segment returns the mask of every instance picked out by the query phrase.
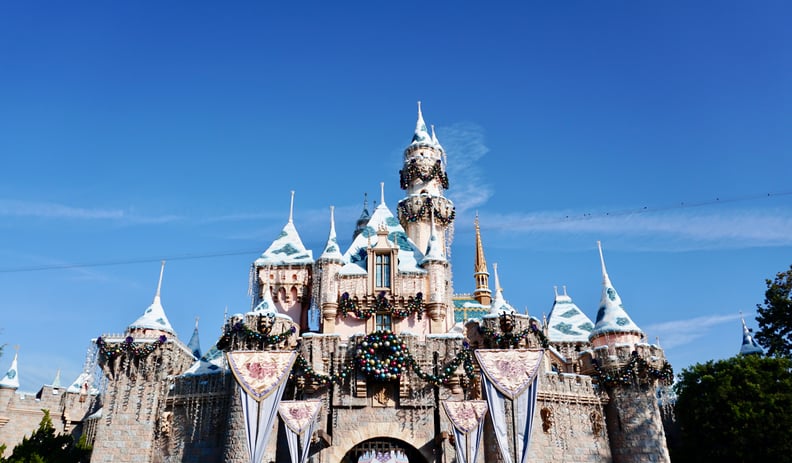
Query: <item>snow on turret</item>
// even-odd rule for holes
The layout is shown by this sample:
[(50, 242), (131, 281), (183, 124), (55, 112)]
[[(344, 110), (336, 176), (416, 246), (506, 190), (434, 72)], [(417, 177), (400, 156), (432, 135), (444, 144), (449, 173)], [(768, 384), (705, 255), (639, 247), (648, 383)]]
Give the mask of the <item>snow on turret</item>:
[(606, 269), (601, 244), (599, 241), (597, 242), (600, 255), (603, 279), (603, 285), (601, 301), (597, 316), (596, 323), (588, 339), (593, 340), (598, 337), (610, 334), (634, 334), (639, 336), (643, 336), (643, 332), (631, 319), (624, 308), (621, 299), (612, 284)]
[(421, 103), (419, 100), (418, 105), (418, 117), (414, 134), (412, 138), (411, 145), (426, 144), (432, 144), (432, 137), (428, 132), (427, 127), (422, 115), (421, 107)]
[(18, 373), (18, 352), (16, 352), (13, 360), (10, 367), (4, 376), (0, 380), (0, 388), (18, 389), (20, 385)]
[(161, 270), (157, 288), (152, 304), (145, 310), (144, 314), (128, 326), (128, 330), (139, 329), (151, 329), (166, 332), (172, 334), (176, 334), (170, 323), (166, 315), (162, 305), (160, 296), (165, 263), (163, 260), (161, 266)]
[(190, 339), (187, 345), (188, 349), (192, 352), (193, 356), (197, 359), (201, 357), (201, 352), (198, 327), (199, 317), (196, 317), (195, 322), (194, 330)]
[(763, 350), (756, 342), (751, 334), (751, 330), (747, 326), (744, 319), (741, 315), (741, 319), (743, 331), (742, 344), (739, 353), (742, 355), (763, 354)]
[(312, 251), (305, 248), (297, 231), (294, 225), (293, 220), (294, 191), (292, 191), (289, 219), (279, 235), (254, 263), (255, 266), (260, 267), (271, 265), (306, 264), (313, 264), (313, 256)]
[(506, 301), (503, 295), (503, 290), (500, 285), (497, 267), (497, 263), (493, 263), (493, 267), (495, 280), (496, 293), (491, 305), (490, 310), (490, 315), (500, 315), (504, 313), (516, 313), (515, 309), (510, 305)]
[(319, 260), (342, 262), (343, 258), (338, 245), (334, 220), (334, 207), (330, 206), (330, 230), (327, 242), (323, 252), (319, 258)]
[(557, 343), (562, 342), (576, 343), (580, 342), (583, 343), (588, 342), (589, 336), (594, 326), (590, 319), (586, 316), (567, 294), (565, 285), (563, 288), (563, 294), (559, 294), (556, 287), (554, 288), (555, 294), (555, 299), (547, 320), (549, 341)]

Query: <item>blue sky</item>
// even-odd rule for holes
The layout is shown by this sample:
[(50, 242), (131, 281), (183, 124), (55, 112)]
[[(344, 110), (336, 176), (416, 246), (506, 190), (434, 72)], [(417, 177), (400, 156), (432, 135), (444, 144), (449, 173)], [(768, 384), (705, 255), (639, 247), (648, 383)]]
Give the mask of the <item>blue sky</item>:
[(64, 382), (78, 375), (91, 337), (121, 331), (152, 302), (161, 259), (168, 259), (161, 300), (174, 327), (186, 340), (198, 315), (204, 349), (218, 337), (226, 305), (230, 313), (247, 311), (248, 266), (274, 239), (288, 218), (289, 190), (296, 190), (295, 223), (307, 246), (317, 250), (328, 236), (328, 207), (335, 204), (339, 239), (347, 247), (365, 193), (376, 200), (382, 180), (391, 209), (404, 194), (397, 186), (402, 151), (411, 138), (417, 99), (448, 153), (451, 197), (458, 209), (452, 252), (456, 291), (472, 291), (473, 217), (478, 210), (488, 262), (498, 262), (504, 294), (512, 305), (537, 316), (551, 309), (554, 285), (566, 285), (575, 302), (593, 318), (599, 301), (601, 278), (595, 241), (602, 240), (609, 273), (631, 316), (653, 341), (657, 335), (677, 371), (690, 364), (736, 354), (741, 339), (739, 312), (754, 326), (755, 304), (763, 301), (764, 280), (792, 264), (792, 31), (788, 22), (792, 8), (787, 2), (672, 1), (668, 2), (375, 3), (291, 2), (3, 2), (0, 9), (0, 343), (6, 344), (0, 370), (9, 367), (14, 345), (19, 345), (22, 389), (34, 391), (62, 368)]

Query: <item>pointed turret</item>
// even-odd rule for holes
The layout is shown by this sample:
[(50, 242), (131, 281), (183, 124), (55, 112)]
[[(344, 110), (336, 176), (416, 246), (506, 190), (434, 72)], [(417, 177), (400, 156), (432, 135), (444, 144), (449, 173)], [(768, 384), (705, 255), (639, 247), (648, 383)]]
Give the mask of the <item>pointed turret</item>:
[(444, 153), (444, 149), (440, 143), (436, 135), (435, 131), (435, 127), (432, 123), (431, 128), (431, 136), (432, 142), (435, 146), (437, 148)]
[(0, 388), (18, 389), (20, 385), (18, 373), (18, 350), (14, 356), (13, 360), (10, 367), (4, 376), (0, 380)]
[(566, 285), (563, 288), (563, 294), (559, 294), (557, 287), (554, 287), (555, 297), (554, 303), (546, 322), (545, 325), (549, 328), (547, 334), (550, 342), (555, 343), (584, 343), (588, 342), (590, 334), (594, 326), (590, 319), (584, 314), (568, 295), (566, 289)]
[(162, 261), (160, 274), (157, 289), (152, 304), (145, 310), (144, 314), (127, 327), (128, 330), (142, 329), (159, 330), (171, 334), (175, 333), (166, 315), (163, 307), (161, 303), (161, 296), (160, 298), (165, 261)]
[(431, 215), (431, 227), (430, 236), (425, 254), (422, 263), (429, 261), (441, 261), (445, 263), (446, 259), (440, 242), (437, 238), (433, 212)]
[(199, 317), (196, 317), (195, 322), (194, 330), (190, 339), (187, 345), (188, 349), (192, 352), (193, 356), (198, 360), (201, 356), (201, 350), (200, 345), (198, 324), (199, 322)]
[(427, 127), (422, 115), (421, 107), (421, 103), (419, 100), (418, 105), (418, 117), (414, 134), (412, 138), (411, 145), (426, 144), (432, 143), (432, 138), (428, 132)]
[(311, 250), (306, 249), (293, 223), (294, 201), (294, 191), (292, 191), (290, 204), (289, 219), (279, 235), (259, 258), (255, 261), (254, 265), (260, 267), (278, 265), (305, 264), (313, 264), (313, 255)]
[(334, 207), (330, 206), (330, 229), (328, 239), (323, 252), (319, 258), (320, 261), (326, 261), (341, 262), (343, 261), (343, 257), (340, 251), (337, 240), (334, 218)]
[(475, 221), (475, 236), (476, 250), (474, 266), (474, 277), (476, 285), (473, 296), (481, 305), (490, 305), (492, 301), (492, 294), (489, 285), (489, 275), (481, 238), (478, 214), (476, 214)]
[(352, 237), (353, 241), (365, 228), (367, 224), (371, 217), (371, 215), (368, 209), (367, 193), (364, 193), (364, 198), (363, 209), (361, 212), (361, 214), (356, 223), (356, 227)]
[(740, 355), (761, 355), (764, 353), (762, 348), (758, 345), (751, 334), (751, 330), (747, 326), (745, 322), (743, 317), (741, 315), (741, 319), (743, 331), (742, 343), (740, 351)]
[(55, 378), (53, 380), (51, 384), (52, 389), (57, 389), (61, 388), (61, 371), (59, 368), (56, 372)]
[(266, 288), (263, 292), (262, 298), (258, 305), (254, 308), (251, 312), (257, 315), (261, 315), (274, 316), (278, 313), (272, 295), (270, 288)]
[(490, 309), (490, 314), (494, 314), (499, 315), (503, 313), (516, 313), (515, 309), (511, 306), (506, 301), (503, 295), (503, 290), (500, 285), (497, 267), (497, 263), (493, 264), (496, 292), (494, 300), (492, 302)]
[(601, 264), (603, 280), (603, 286), (601, 299), (595, 326), (588, 338), (596, 345), (600, 345), (607, 344), (607, 341), (595, 342), (596, 339), (608, 335), (636, 335), (639, 339), (643, 336), (643, 332), (631, 319), (624, 308), (621, 299), (612, 284), (606, 269), (601, 244), (598, 240), (598, 246)]

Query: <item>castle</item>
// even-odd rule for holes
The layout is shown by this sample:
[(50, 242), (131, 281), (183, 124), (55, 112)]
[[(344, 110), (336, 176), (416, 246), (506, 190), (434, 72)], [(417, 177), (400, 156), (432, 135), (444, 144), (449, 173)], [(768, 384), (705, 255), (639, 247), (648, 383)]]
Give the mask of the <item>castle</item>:
[(92, 462), (312, 462), (316, 463), (401, 462), (669, 462), (669, 457), (656, 390), (674, 376), (661, 347), (646, 343), (644, 333), (629, 317), (609, 277), (600, 246), (603, 288), (595, 324), (562, 288), (545, 320), (518, 313), (505, 299), (495, 265), (493, 292), (478, 219), (475, 224), (476, 253), (472, 294), (454, 294), (447, 246), (455, 217), (454, 203), (443, 194), (449, 187), (445, 152), (433, 129), (427, 129), (419, 104), (416, 129), (404, 153), (399, 185), (406, 192), (393, 213), (385, 203), (384, 191), (372, 212), (365, 207), (354, 229), (351, 245), (344, 250), (338, 241), (331, 207), (327, 243), (316, 258), (303, 244), (291, 214), (280, 234), (251, 266), (252, 311), (228, 317), (218, 341), (201, 356), (197, 330), (186, 344), (176, 336), (161, 302), (162, 271), (153, 302), (122, 334), (105, 334), (95, 340), (83, 374), (69, 386), (45, 385), (34, 398), (17, 393), (16, 360), (0, 385), (0, 441), (10, 448), (38, 425), (42, 408), (50, 409), (57, 431), (85, 436), (93, 445)]

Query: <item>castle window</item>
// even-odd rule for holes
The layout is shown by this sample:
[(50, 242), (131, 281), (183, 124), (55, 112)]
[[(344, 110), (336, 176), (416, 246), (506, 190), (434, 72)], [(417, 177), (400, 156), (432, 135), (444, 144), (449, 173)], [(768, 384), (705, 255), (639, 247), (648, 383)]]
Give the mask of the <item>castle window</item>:
[(375, 331), (392, 331), (392, 319), (390, 314), (381, 313), (377, 313), (375, 316)]
[(376, 254), (375, 267), (375, 287), (380, 288), (391, 288), (391, 254)]

